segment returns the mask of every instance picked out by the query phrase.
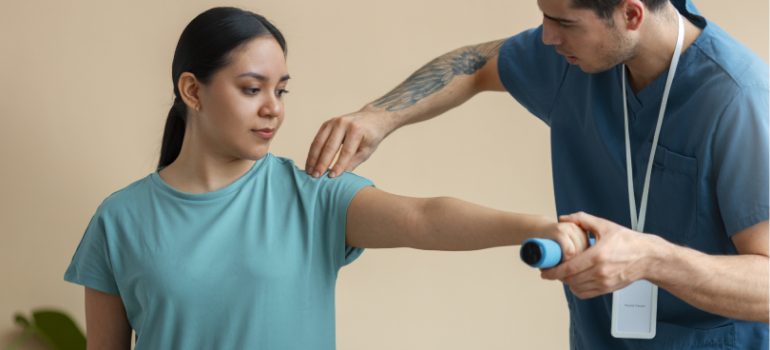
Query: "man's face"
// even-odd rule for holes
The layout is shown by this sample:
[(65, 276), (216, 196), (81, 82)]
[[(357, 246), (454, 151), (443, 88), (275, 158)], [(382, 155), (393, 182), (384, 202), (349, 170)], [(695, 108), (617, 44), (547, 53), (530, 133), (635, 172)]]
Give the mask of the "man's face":
[(577, 65), (586, 73), (597, 73), (605, 71), (627, 60), (633, 56), (633, 45), (623, 29), (623, 18), (620, 10), (613, 13), (613, 22), (601, 18), (591, 9), (574, 8), (571, 0), (538, 0), (538, 5), (543, 13), (543, 39), (544, 44), (553, 46), (557, 53), (563, 56), (570, 64)]

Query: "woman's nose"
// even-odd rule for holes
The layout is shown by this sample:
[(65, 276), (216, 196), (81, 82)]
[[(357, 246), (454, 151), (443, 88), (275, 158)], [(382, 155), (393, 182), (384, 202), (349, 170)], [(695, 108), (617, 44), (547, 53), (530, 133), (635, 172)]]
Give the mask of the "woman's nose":
[(280, 116), (282, 112), (282, 103), (277, 97), (273, 96), (274, 97), (267, 98), (265, 102), (260, 106), (258, 113), (260, 117), (267, 118), (274, 118)]

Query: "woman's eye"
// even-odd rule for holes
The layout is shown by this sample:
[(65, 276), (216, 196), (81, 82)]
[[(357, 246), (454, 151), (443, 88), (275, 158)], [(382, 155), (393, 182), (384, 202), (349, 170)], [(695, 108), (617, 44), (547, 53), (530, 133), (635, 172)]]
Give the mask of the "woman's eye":
[(260, 92), (260, 89), (258, 88), (247, 88), (243, 89), (244, 93), (251, 95), (255, 95)]
[(288, 90), (284, 89), (279, 89), (278, 91), (277, 89), (276, 95), (279, 97), (281, 97), (289, 92)]

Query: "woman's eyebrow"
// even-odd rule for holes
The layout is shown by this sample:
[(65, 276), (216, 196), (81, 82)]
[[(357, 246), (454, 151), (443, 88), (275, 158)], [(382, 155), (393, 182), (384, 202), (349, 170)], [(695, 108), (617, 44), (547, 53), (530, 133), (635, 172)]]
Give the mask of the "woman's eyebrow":
[[(248, 72), (238, 75), (238, 78), (243, 77), (251, 77), (256, 79), (260, 81), (267, 81), (270, 79), (265, 76), (261, 74), (254, 72)], [(282, 76), (279, 81), (285, 81), (290, 79), (290, 77), (287, 73), (286, 75)]]

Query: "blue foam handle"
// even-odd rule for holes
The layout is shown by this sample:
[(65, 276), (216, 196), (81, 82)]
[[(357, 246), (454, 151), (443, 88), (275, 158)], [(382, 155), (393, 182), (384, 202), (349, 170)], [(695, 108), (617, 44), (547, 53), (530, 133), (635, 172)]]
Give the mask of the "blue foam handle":
[[(536, 238), (532, 238), (524, 241), (522, 244), (520, 251), (520, 256), (523, 261), (532, 267), (539, 268), (549, 268), (558, 265), (562, 259), (562, 251), (560, 245), (555, 241), (550, 239)], [(595, 244), (595, 239), (591, 236), (588, 241), (591, 246)]]

